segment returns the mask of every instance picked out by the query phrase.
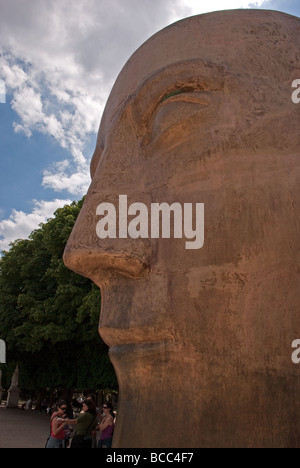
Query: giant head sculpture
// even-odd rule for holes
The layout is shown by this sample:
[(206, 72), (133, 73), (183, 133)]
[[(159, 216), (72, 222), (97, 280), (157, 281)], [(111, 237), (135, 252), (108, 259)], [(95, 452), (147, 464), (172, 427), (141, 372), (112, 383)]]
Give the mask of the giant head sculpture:
[[(102, 304), (99, 332), (110, 348), (110, 357), (117, 373), (120, 389), (120, 400), (114, 443), (115, 447), (243, 447), (294, 446), (299, 432), (300, 404), (299, 369), (291, 361), (291, 342), (300, 335), (300, 171), (299, 136), (300, 108), (291, 101), (293, 79), (300, 78), (300, 20), (282, 13), (254, 10), (240, 10), (213, 13), (185, 19), (161, 31), (146, 42), (130, 59), (121, 72), (111, 92), (102, 119), (96, 148), (91, 165), (92, 182), (83, 207), (65, 251), (65, 263), (71, 269), (91, 279), (102, 289)], [(204, 204), (204, 246), (186, 249), (186, 238), (169, 237), (141, 235), (133, 239), (124, 228), (124, 209), (136, 203), (149, 207), (153, 204)], [(106, 213), (97, 207), (116, 207), (115, 235), (100, 239), (96, 226)], [(128, 223), (134, 213), (127, 210)], [(194, 227), (197, 221), (194, 209)], [(119, 207), (121, 194), (123, 207)]]

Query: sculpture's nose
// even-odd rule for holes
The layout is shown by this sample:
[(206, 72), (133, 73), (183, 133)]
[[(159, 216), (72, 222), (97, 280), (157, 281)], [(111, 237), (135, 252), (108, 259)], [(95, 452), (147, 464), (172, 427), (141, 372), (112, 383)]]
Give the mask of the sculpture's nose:
[[(66, 247), (64, 255), (64, 261), (66, 266), (75, 272), (91, 279), (100, 286), (107, 277), (113, 273), (120, 273), (129, 277), (138, 278), (142, 276), (150, 269), (151, 247), (149, 239), (133, 239), (129, 236), (124, 235), (124, 230), (120, 233), (120, 212), (119, 199), (121, 195), (127, 195), (129, 204), (135, 202), (149, 202), (148, 197), (145, 193), (145, 168), (139, 164), (140, 158), (140, 147), (137, 141), (136, 129), (132, 122), (131, 113), (127, 108), (122, 108), (111, 118), (103, 118), (96, 148), (91, 164), (91, 171), (92, 181), (83, 206)], [(113, 234), (108, 227), (107, 237), (99, 235), (99, 224), (102, 218), (106, 216), (105, 209), (99, 211), (99, 205), (112, 206), (115, 214)], [(106, 115), (111, 115), (109, 105), (106, 111)]]
[(81, 275), (89, 278), (99, 285), (110, 273), (117, 273), (134, 278), (139, 278), (149, 271), (150, 266), (151, 248), (150, 243), (148, 239), (132, 239), (129, 237), (124, 239), (114, 238), (100, 239), (97, 235), (96, 229), (98, 220), (97, 217), (97, 208), (99, 204), (99, 195), (90, 190), (86, 198), (85, 202), (66, 246), (64, 254), (64, 262), (67, 267), (73, 271)]
[(119, 251), (116, 249), (102, 249), (102, 251), (92, 248), (82, 246), (76, 247), (72, 242), (72, 237), (66, 247), (64, 254), (64, 263), (69, 269), (81, 275), (89, 278), (99, 285), (107, 275), (112, 272), (116, 272), (132, 278), (140, 278), (149, 271), (150, 267), (149, 263), (144, 255), (132, 255), (123, 250)]

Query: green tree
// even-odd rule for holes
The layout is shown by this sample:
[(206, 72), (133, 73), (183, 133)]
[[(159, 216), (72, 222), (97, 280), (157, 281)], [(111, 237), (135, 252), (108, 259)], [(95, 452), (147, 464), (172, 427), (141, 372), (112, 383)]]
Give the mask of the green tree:
[(101, 297), (100, 291), (91, 281), (72, 272), (65, 267), (62, 258), (65, 246), (83, 203), (82, 199), (56, 211), (54, 217), (31, 234), (28, 240), (21, 240), (12, 244), (9, 252), (4, 252), (0, 264), (0, 337), (6, 341), (9, 361), (19, 361), (21, 384), (24, 388), (30, 389), (49, 388), (73, 389), (95, 388), (117, 388), (117, 383), (114, 371), (108, 357), (107, 347), (100, 338), (97, 331), (100, 311)]

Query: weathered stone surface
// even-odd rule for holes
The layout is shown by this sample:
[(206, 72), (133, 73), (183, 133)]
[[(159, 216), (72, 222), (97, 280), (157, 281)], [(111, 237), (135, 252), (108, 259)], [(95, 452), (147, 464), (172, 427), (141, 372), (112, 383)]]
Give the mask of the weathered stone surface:
[[(92, 182), (84, 205), (65, 252), (65, 264), (75, 271), (94, 280), (102, 292), (100, 334), (110, 347), (110, 356), (115, 367), (120, 385), (120, 405), (114, 441), (114, 447), (288, 447), (299, 445), (300, 393), (299, 368), (291, 362), (291, 342), (300, 335), (300, 254), (299, 241), (300, 173), (299, 136), (300, 108), (291, 101), (291, 82), (300, 76), (300, 20), (282, 13), (254, 10), (241, 10), (214, 13), (186, 19), (161, 31), (144, 44), (130, 59), (117, 79), (106, 106), (92, 163)], [(99, 239), (96, 234), (96, 206), (106, 201), (117, 204), (119, 194), (127, 194), (130, 202), (205, 203), (205, 244), (201, 250), (185, 250), (185, 239)], [(179, 90), (185, 92), (163, 99)]]

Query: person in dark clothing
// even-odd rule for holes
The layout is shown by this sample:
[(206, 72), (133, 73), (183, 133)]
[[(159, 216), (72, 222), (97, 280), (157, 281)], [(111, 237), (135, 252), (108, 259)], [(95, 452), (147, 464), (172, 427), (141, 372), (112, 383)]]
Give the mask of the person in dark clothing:
[(68, 418), (67, 423), (70, 425), (77, 425), (76, 434), (72, 441), (70, 448), (92, 448), (92, 434), (96, 427), (98, 422), (98, 420), (95, 403), (89, 400), (85, 400), (83, 403), (83, 413), (79, 415), (78, 419), (70, 420)]

